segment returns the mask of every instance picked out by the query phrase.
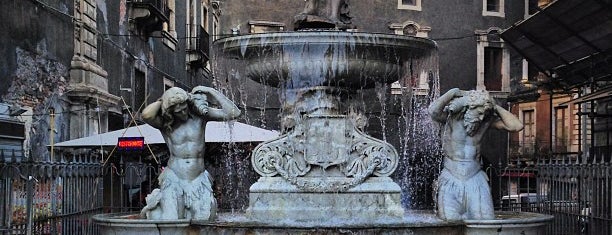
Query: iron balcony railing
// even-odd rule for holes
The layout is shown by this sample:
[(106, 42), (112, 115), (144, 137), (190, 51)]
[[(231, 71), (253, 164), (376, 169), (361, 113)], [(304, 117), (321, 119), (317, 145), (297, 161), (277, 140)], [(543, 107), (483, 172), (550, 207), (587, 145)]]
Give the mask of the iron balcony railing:
[(203, 60), (208, 61), (210, 53), (210, 36), (209, 34), (204, 28), (200, 27), (200, 31), (197, 44), (197, 50), (202, 53), (203, 57)]
[[(208, 62), (210, 54), (210, 36), (203, 26), (197, 26), (197, 36), (193, 36), (189, 38), (189, 42), (192, 45), (188, 47), (187, 52), (196, 55), (189, 60), (190, 65), (201, 68), (205, 68), (207, 62)], [(187, 28), (192, 28), (188, 23)], [(196, 35), (195, 33), (191, 35)]]
[(163, 22), (170, 22), (170, 9), (168, 6), (168, 0), (133, 0), (128, 2), (131, 8), (136, 8), (147, 9), (151, 12), (148, 16), (135, 19), (140, 28), (142, 26), (145, 31), (150, 32), (160, 30), (163, 28)]
[(150, 9), (154, 10), (160, 15), (164, 16), (167, 21), (170, 16), (170, 8), (168, 8), (168, 0), (132, 0), (131, 3), (133, 5), (144, 6), (148, 6), (151, 8)]

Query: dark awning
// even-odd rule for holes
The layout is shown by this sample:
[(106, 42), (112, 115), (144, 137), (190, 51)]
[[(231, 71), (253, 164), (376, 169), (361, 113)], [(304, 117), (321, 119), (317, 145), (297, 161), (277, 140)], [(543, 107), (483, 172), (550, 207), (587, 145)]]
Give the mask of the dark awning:
[(577, 104), (586, 102), (593, 101), (609, 97), (612, 97), (612, 87), (606, 87), (608, 88), (603, 88), (597, 91), (571, 100), (567, 102), (561, 103), (564, 104)]
[(552, 81), (570, 87), (592, 80), (610, 79), (612, 75), (612, 0), (558, 0), (543, 9), (525, 20), (516, 23), (502, 33), (501, 37), (537, 68), (549, 76), (555, 75)]

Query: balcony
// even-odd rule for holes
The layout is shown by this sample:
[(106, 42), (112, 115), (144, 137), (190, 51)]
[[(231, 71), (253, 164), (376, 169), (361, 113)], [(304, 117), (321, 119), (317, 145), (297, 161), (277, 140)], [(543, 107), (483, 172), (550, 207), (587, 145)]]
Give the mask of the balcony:
[(210, 47), (210, 36), (203, 27), (198, 27), (199, 32), (197, 38), (191, 38), (192, 46), (187, 49), (187, 61), (192, 68), (205, 68), (208, 61), (209, 61)]
[(167, 0), (134, 0), (128, 1), (129, 11), (129, 17), (134, 29), (141, 31), (143, 35), (147, 36), (151, 33), (155, 31), (162, 31), (164, 22), (169, 22), (170, 10), (167, 4)]

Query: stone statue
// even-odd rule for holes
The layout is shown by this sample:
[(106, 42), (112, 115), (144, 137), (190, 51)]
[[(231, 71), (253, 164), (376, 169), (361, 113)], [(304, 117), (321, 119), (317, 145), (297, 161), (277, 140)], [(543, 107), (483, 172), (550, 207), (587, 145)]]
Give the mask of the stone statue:
[[(178, 87), (169, 88), (159, 100), (147, 106), (142, 113), (143, 120), (154, 127), (160, 129), (169, 149), (170, 155), (167, 166), (159, 176), (160, 189), (156, 189), (146, 198), (147, 204), (140, 214), (150, 219), (160, 219), (164, 220), (177, 219), (195, 219), (206, 220), (214, 218), (216, 209), (216, 201), (213, 195), (211, 179), (204, 165), (205, 141), (205, 129), (207, 121), (224, 121), (234, 119), (240, 115), (240, 110), (226, 97), (219, 92), (209, 87), (197, 86), (189, 93)], [(217, 104), (220, 108), (212, 107), (208, 104)]]
[(444, 125), (442, 140), (442, 147), (445, 152), (444, 167), (437, 181), (437, 194), (438, 217), (447, 220), (480, 219), (493, 219), (495, 214), (487, 176), (481, 169), (480, 160), (480, 146), (483, 135), (489, 127), (515, 132), (522, 130), (523, 126), (516, 116), (496, 104), (486, 91), (464, 91), (454, 88), (449, 91), (436, 100), (430, 105), (429, 110), (432, 119)]
[(306, 4), (304, 10), (296, 16), (294, 22), (296, 30), (303, 29), (347, 29), (351, 28), (351, 18), (349, 15), (348, 4), (348, 0), (305, 0)]

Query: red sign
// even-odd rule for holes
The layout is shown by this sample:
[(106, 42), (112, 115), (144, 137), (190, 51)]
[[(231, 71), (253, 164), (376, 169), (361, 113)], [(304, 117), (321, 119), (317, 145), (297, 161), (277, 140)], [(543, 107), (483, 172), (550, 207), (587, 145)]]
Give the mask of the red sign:
[(117, 147), (118, 145), (119, 150), (140, 150), (144, 149), (144, 137), (119, 137)]

